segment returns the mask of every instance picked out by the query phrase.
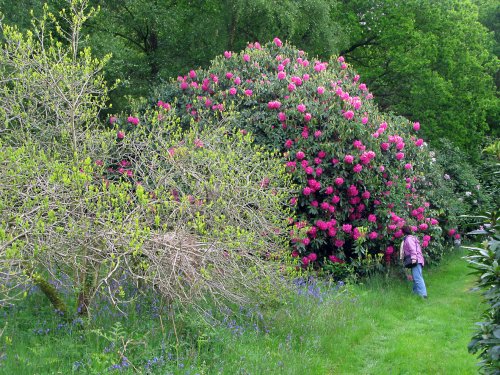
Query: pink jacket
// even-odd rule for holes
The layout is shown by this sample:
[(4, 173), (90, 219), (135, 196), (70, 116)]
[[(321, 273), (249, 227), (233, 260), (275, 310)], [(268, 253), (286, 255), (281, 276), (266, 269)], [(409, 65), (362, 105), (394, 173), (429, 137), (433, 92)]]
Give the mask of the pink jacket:
[(424, 258), (422, 253), (420, 244), (418, 238), (412, 235), (405, 236), (403, 248), (405, 256), (406, 255), (410, 255), (412, 259), (416, 259), (418, 263), (424, 266)]

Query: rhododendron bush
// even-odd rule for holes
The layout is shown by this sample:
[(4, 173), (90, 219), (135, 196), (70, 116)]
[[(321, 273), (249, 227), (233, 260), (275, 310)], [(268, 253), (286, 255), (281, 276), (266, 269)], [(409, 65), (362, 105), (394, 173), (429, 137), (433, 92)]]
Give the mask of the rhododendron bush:
[(156, 105), (162, 110), (175, 108), (185, 128), (207, 129), (213, 126), (214, 120), (224, 121), (238, 127), (243, 134), (251, 132), (259, 144), (280, 152), (281, 157), (275, 161), (283, 164), (299, 188), (288, 202), (295, 212), (289, 219), (289, 239), (293, 248), (292, 256), (300, 257), (303, 265), (365, 259), (368, 255), (383, 254), (388, 262), (396, 254), (395, 248), (403, 234), (401, 228), (406, 222), (420, 238), (425, 252), (436, 255), (441, 251), (428, 252), (428, 248), (441, 249), (441, 232), (432, 201), (427, 200), (427, 193), (439, 186), (432, 186), (426, 179), (427, 172), (433, 168), (429, 153), (423, 140), (419, 136), (420, 124), (411, 122), (404, 118), (380, 112), (373, 102), (373, 96), (363, 81), (341, 56), (327, 62), (310, 59), (305, 53), (276, 39), (264, 46), (254, 42), (240, 53), (228, 52), (214, 60), (209, 70), (192, 70), (158, 92)]

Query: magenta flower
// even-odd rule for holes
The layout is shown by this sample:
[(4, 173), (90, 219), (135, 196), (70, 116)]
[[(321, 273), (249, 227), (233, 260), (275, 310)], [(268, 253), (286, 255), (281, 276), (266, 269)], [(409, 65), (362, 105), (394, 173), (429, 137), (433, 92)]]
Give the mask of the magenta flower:
[(322, 133), (320, 130), (316, 130), (314, 133), (314, 137), (317, 138), (319, 138), (322, 134)]
[(306, 110), (306, 106), (304, 104), (300, 104), (297, 106), (297, 110), (302, 113), (304, 113)]
[(366, 91), (367, 89), (367, 88), (366, 84), (362, 83), (359, 85), (359, 89), (363, 91)]
[(321, 86), (320, 85), (317, 89), (317, 93), (320, 95), (321, 95), (325, 92), (325, 88)]
[(225, 51), (224, 54), (225, 58), (229, 59), (230, 57), (231, 59), (232, 53), (229, 51)]
[(341, 63), (345, 61), (345, 60), (343, 56), (339, 56), (337, 60), (337, 61)]
[(404, 168), (408, 170), (411, 170), (412, 168), (412, 164), (408, 163), (406, 164), (405, 164)]
[(291, 79), (292, 82), (297, 86), (301, 86), (303, 82), (301, 78), (297, 76), (293, 76)]
[(248, 54), (244, 54), (243, 59), (245, 62), (249, 62), (250, 60), (250, 56)]
[(125, 133), (121, 131), (118, 131), (117, 134), (117, 138), (119, 139), (123, 139), (125, 135)]
[(422, 146), (423, 142), (424, 143), (423, 139), (417, 139), (419, 140), (415, 141), (415, 145), (418, 147)]
[(229, 72), (227, 72), (225, 76), (226, 76), (227, 79), (231, 79), (233, 77), (233, 73)]
[(343, 184), (344, 183), (344, 179), (340, 177), (337, 177), (334, 182), (335, 182), (335, 184), (339, 186)]
[(352, 231), (352, 225), (348, 224), (343, 224), (342, 226), (342, 230), (346, 233), (351, 233)]
[(330, 206), (328, 202), (322, 202), (320, 206), (323, 210), (328, 210)]
[(353, 171), (356, 173), (360, 173), (361, 172), (363, 168), (361, 164), (357, 164), (353, 167)]
[(229, 94), (234, 96), (235, 94), (236, 96), (237, 90), (237, 89), (233, 87), (232, 86), (229, 90)]
[(418, 122), (414, 122), (413, 124), (413, 128), (416, 132), (417, 131), (420, 129), (420, 123)]
[(317, 255), (314, 253), (310, 253), (308, 256), (309, 260), (312, 262), (313, 262), (317, 259)]
[(382, 150), (387, 151), (389, 149), (390, 145), (389, 143), (384, 142), (383, 144), (382, 142), (380, 146)]
[(368, 236), (369, 239), (374, 240), (378, 238), (378, 233), (374, 231), (373, 231), (369, 233)]
[(354, 160), (354, 157), (351, 155), (346, 155), (344, 158), (344, 162), (348, 164), (352, 164)]
[(127, 119), (128, 122), (134, 125), (138, 125), (139, 123), (139, 119), (136, 117), (129, 116)]
[(368, 123), (368, 116), (367, 118), (366, 116), (362, 118), (362, 124), (364, 124), (364, 125)]
[(308, 196), (312, 193), (312, 189), (309, 187), (305, 187), (303, 190), (303, 194), (306, 196)]
[(335, 240), (335, 246), (339, 248), (343, 247), (343, 246), (345, 242), (342, 240), (339, 239)]
[(332, 186), (328, 186), (325, 190), (325, 194), (329, 195), (333, 193), (333, 188)]
[(427, 230), (428, 229), (428, 225), (425, 223), (423, 223), (419, 225), (418, 228), (423, 231)]
[(111, 116), (109, 119), (109, 123), (112, 124), (113, 124), (119, 119), (115, 116)]
[(197, 75), (195, 71), (193, 70), (192, 69), (189, 73), (189, 77), (192, 79), (195, 79)]
[(268, 103), (268, 109), (279, 109), (281, 105), (282, 104), (278, 101), (271, 101), (269, 102)]
[(386, 249), (385, 253), (389, 255), (393, 254), (394, 250), (393, 246), (388, 246)]
[(348, 189), (347, 190), (348, 195), (352, 197), (356, 196), (360, 193), (355, 185), (350, 185)]
[(253, 92), (251, 89), (246, 89), (244, 92), (246, 96), (252, 96)]
[(352, 120), (354, 116), (354, 112), (351, 110), (347, 110), (349, 111), (344, 112), (343, 116), (348, 120)]
[(312, 117), (311, 113), (306, 113), (304, 116), (304, 120), (305, 122), (309, 122), (312, 118)]
[(375, 223), (377, 219), (376, 215), (373, 214), (369, 214), (368, 217), (368, 221), (374, 223)]
[(398, 160), (402, 160), (404, 157), (405, 156), (404, 153), (400, 152), (396, 154), (396, 159)]
[(282, 80), (286, 78), (286, 73), (284, 71), (280, 71), (277, 76), (278, 80)]
[(273, 40), (274, 44), (278, 47), (281, 47), (282, 46), (282, 42), (279, 38), (275, 37)]
[(292, 147), (293, 143), (293, 141), (289, 139), (285, 141), (285, 147), (288, 149)]
[(288, 90), (289, 92), (293, 92), (296, 88), (296, 85), (294, 83), (290, 83), (288, 86)]

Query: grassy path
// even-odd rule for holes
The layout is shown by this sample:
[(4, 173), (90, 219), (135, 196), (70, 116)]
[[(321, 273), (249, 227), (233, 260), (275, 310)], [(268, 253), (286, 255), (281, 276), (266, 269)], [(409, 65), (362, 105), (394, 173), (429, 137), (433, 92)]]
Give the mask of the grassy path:
[(362, 292), (358, 322), (361, 328), (355, 321), (352, 328), (356, 330), (361, 329), (366, 333), (359, 342), (353, 344), (348, 360), (341, 362), (338, 367), (338, 373), (394, 374), (477, 374), (476, 359), (467, 352), (467, 345), (470, 340), (473, 324), (481, 314), (480, 297), (477, 292), (469, 291), (473, 284), (473, 277), (469, 275), (465, 262), (456, 254), (440, 267), (431, 270), (425, 275), (429, 296), (429, 300), (422, 300), (409, 294), (409, 285), (401, 285), (388, 288), (382, 283), (366, 286)]
[[(349, 297), (333, 298), (319, 305), (303, 303), (285, 309), (276, 316), (271, 333), (267, 336), (243, 337), (238, 340), (228, 338), (227, 345), (223, 350), (228, 357), (240, 358), (240, 368), (245, 368), (243, 373), (258, 374), (442, 374), (477, 374), (476, 358), (467, 352), (467, 345), (474, 329), (474, 323), (481, 317), (480, 293), (469, 291), (474, 284), (474, 276), (468, 275), (469, 271), (461, 253), (451, 255), (436, 269), (423, 269), (429, 295), (429, 300), (424, 300), (411, 294), (411, 283), (400, 280), (386, 281), (382, 278), (376, 278), (365, 285), (353, 287)], [(229, 373), (238, 369), (227, 363), (222, 373)]]

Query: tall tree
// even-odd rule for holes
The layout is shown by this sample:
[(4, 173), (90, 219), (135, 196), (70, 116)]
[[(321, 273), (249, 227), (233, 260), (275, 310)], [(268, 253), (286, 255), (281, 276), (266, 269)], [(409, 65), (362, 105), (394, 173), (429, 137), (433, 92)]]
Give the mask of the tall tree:
[(478, 8), (469, 0), (446, 0), (442, 1), (422, 0), (412, 0), (401, 2), (394, 0), (357, 0), (344, 2), (345, 26), (352, 39), (342, 51), (361, 73), (363, 78), (369, 83), (380, 105), (384, 108), (422, 122), (424, 135), (430, 140), (445, 137), (462, 147), (476, 152), (482, 140), (482, 136), (498, 125), (498, 104), (493, 77), (498, 68), (498, 58), (491, 53), (492, 36), (479, 21)]

